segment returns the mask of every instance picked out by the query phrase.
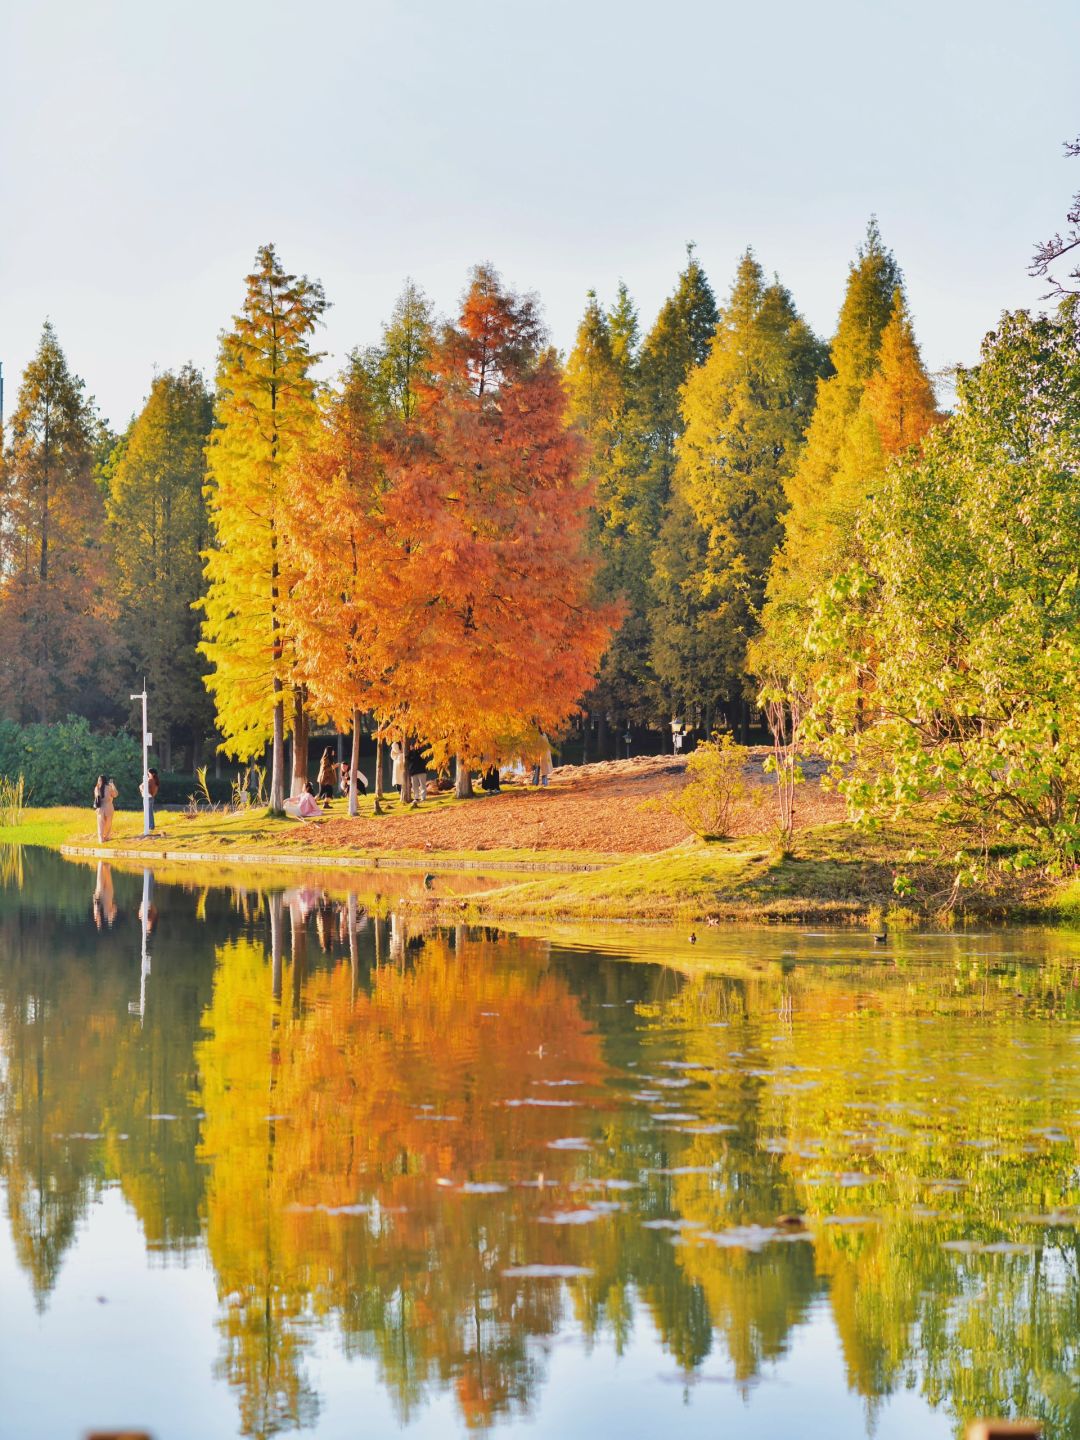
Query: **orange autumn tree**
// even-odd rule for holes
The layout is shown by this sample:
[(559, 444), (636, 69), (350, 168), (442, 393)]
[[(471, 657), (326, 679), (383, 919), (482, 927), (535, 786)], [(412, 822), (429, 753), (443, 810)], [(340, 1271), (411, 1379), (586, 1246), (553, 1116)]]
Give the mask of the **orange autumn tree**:
[(379, 416), (371, 392), (370, 378), (359, 358), (353, 356), (341, 391), (326, 404), (314, 446), (294, 464), (290, 477), (290, 502), (283, 524), (284, 541), (297, 579), (286, 603), (288, 628), (295, 638), (298, 672), (316, 707), (352, 733), (349, 799), (349, 814), (357, 814), (356, 776), (361, 716), (366, 711), (385, 711), (391, 702), (373, 643), (377, 632), (385, 631), (397, 616), (398, 578), (393, 568), (380, 564), (378, 501), (385, 483)]
[(569, 430), (562, 376), (531, 298), (508, 291), (490, 266), (475, 268), (458, 321), (445, 329), (431, 359), (432, 380), (423, 388), (417, 421), (405, 444), (391, 436), (385, 460), (387, 477), (374, 549), (381, 552), (380, 575), (394, 574), (398, 626), (386, 629), (372, 658), (383, 675), (392, 672), (388, 713), (407, 716), (408, 727), (427, 741), (436, 765), (456, 754), (459, 795), (469, 791), (469, 767), (538, 745), (540, 732), (559, 729), (589, 685), (618, 615), (617, 607), (599, 605), (593, 595), (594, 564), (587, 554), (585, 529), (592, 493), (583, 478), (583, 442)]

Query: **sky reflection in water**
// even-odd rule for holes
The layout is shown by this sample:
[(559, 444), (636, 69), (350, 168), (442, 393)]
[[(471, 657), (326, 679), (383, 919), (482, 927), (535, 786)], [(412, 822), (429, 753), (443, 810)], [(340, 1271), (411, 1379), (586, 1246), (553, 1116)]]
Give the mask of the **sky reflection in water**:
[(143, 1424), (160, 1436), (431, 1434), (525, 1423), (539, 1436), (687, 1434), (949, 1436), (971, 1414), (1041, 1414), (1049, 1437), (1080, 1436), (1076, 1138), (1080, 1130), (1080, 936), (1046, 932), (896, 937), (884, 957), (863, 936), (764, 931), (708, 933), (692, 954), (667, 933), (515, 936), (469, 928), (422, 932), (377, 917), (386, 900), (308, 885), (267, 891), (172, 885), (28, 852), (3, 856), (0, 904), (0, 1144), (6, 1220), (0, 1235), (0, 1374), (7, 1435), (54, 1437), (105, 1424)]

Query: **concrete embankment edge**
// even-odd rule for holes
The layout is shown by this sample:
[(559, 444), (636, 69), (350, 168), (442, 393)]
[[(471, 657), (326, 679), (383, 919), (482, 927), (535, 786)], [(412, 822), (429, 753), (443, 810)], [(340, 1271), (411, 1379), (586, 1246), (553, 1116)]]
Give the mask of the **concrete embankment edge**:
[(216, 851), (119, 849), (62, 844), (58, 849), (65, 857), (110, 860), (141, 860), (160, 863), (176, 862), (231, 865), (276, 866), (291, 868), (360, 870), (418, 870), (434, 872), (563, 873), (588, 873), (608, 868), (602, 863), (547, 862), (537, 861), (442, 859), (435, 857), (397, 857), (384, 855), (348, 857), (303, 856)]

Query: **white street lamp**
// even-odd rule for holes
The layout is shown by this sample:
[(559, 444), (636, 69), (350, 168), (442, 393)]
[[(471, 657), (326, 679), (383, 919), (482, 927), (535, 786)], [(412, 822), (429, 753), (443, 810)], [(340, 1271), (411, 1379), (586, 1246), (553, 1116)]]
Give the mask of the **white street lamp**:
[(148, 729), (147, 702), (147, 694), (145, 680), (141, 693), (131, 695), (129, 699), (141, 701), (142, 711), (143, 783), (144, 837), (151, 833), (150, 816), (151, 799), (149, 781), (149, 751), (153, 741), (152, 733)]

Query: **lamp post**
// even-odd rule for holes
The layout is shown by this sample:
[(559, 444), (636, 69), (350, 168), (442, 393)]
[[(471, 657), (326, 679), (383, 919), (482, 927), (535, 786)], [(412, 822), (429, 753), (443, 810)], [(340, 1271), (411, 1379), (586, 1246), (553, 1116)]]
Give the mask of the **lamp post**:
[(130, 700), (141, 700), (143, 765), (143, 801), (144, 823), (143, 836), (150, 835), (150, 810), (151, 802), (149, 782), (149, 752), (153, 739), (152, 734), (148, 729), (147, 704), (147, 694), (144, 678), (144, 686), (140, 693), (131, 695)]

